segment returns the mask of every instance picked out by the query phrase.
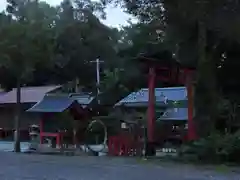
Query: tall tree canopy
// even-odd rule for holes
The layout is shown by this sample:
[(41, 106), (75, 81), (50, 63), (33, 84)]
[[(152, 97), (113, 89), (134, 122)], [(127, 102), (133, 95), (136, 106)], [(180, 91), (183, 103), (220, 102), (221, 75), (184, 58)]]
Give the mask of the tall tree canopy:
[[(44, 2), (36, 0), (32, 1), (24, 0), (19, 1), (15, 0), (8, 0), (8, 5), (6, 9), (7, 15), (5, 13), (1, 13), (0, 23), (4, 26), (9, 25), (8, 29), (13, 27), (11, 22), (17, 23), (22, 26), (24, 24), (26, 32), (34, 38), (37, 33), (44, 33), (46, 29), (49, 33), (45, 34), (53, 39), (50, 45), (53, 49), (51, 52), (51, 56), (43, 58), (46, 62), (52, 62), (50, 63), (35, 63), (32, 73), (33, 77), (32, 81), (24, 82), (31, 85), (51, 83), (64, 83), (68, 81), (71, 81), (77, 78), (83, 86), (93, 86), (95, 79), (95, 64), (90, 62), (99, 58), (104, 61), (104, 67), (114, 67), (117, 58), (116, 54), (117, 50), (116, 44), (118, 43), (118, 30), (110, 28), (101, 23), (100, 19), (105, 17), (104, 7), (102, 3), (94, 1), (78, 0), (73, 1), (65, 0), (57, 7), (53, 7)], [(2, 78), (2, 83), (4, 87), (9, 88), (14, 87), (14, 75), (5, 68), (0, 72), (3, 74), (9, 74), (8, 78)], [(34, 53), (33, 46), (26, 42), (26, 45), (31, 45), (27, 48)], [(42, 54), (48, 56), (43, 50)], [(4, 37), (11, 36), (9, 33)], [(33, 35), (30, 29), (31, 27), (34, 34)], [(44, 37), (41, 41), (44, 42)]]

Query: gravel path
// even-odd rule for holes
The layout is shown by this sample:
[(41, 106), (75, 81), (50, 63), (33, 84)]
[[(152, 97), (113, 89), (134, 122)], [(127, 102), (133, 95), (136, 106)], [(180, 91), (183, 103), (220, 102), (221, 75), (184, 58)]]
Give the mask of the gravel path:
[(213, 171), (194, 168), (190, 166), (166, 163), (159, 163), (159, 165), (144, 163), (131, 159), (100, 157), (88, 157), (72, 156), (36, 155), (18, 154), (7, 152), (0, 152), (0, 179), (3, 180), (96, 180), (161, 180), (240, 180), (240, 174), (226, 173), (218, 173)]

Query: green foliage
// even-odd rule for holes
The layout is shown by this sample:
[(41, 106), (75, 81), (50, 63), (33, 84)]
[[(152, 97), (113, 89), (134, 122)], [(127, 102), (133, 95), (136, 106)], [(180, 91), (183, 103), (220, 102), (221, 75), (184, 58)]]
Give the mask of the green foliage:
[[(34, 68), (37, 63), (51, 63), (51, 55), (53, 51), (53, 38), (51, 33), (51, 29), (44, 28), (39, 24), (22, 24), (18, 22), (14, 22), (0, 29), (0, 36), (1, 40), (0, 47), (1, 65), (2, 67), (11, 71), (12, 75), (19, 78), (24, 81), (28, 79), (30, 74), (28, 74), (34, 72)], [(41, 29), (41, 31), (38, 30)]]
[(74, 79), (78, 78), (81, 85), (94, 88), (95, 84), (95, 64), (91, 62), (94, 61), (98, 58), (102, 61), (104, 61), (105, 67), (107, 67), (116, 62), (116, 52), (115, 45), (117, 41), (115, 36), (116, 34), (115, 30), (103, 25), (95, 14), (103, 15), (104, 12), (100, 3), (89, 1), (82, 1), (78, 0), (74, 2), (77, 4), (73, 7), (72, 2), (67, 0), (62, 2), (61, 6), (59, 6), (59, 17), (61, 18), (56, 21), (56, 33), (57, 31), (56, 39), (55, 54), (56, 58), (55, 81), (63, 82), (70, 81)]
[[(118, 32), (116, 29), (112, 29), (102, 24), (98, 17), (104, 18), (105, 14), (102, 2), (75, 0), (76, 1), (64, 0), (58, 7), (52, 7), (48, 4), (44, 2), (36, 0), (32, 1), (24, 0), (7, 0), (8, 5), (6, 9), (7, 15), (1, 12), (0, 21), (1, 50), (0, 54), (1, 58), (1, 69), (0, 74), (4, 74), (5, 77), (1, 76), (0, 80), (2, 85), (8, 89), (16, 86), (16, 78), (21, 77), (24, 84), (34, 85), (64, 83), (74, 80), (78, 77), (79, 83), (83, 86), (95, 86), (95, 64), (89, 62), (99, 58), (105, 61), (105, 67), (112, 66), (117, 67), (116, 59)], [(28, 77), (32, 74), (32, 78)]]
[(203, 162), (233, 162), (238, 163), (240, 162), (240, 158), (239, 154), (240, 150), (240, 133), (239, 131), (233, 134), (225, 134), (213, 133), (207, 137), (198, 140), (182, 146), (181, 155), (184, 157), (189, 158), (189, 157), (198, 161)]

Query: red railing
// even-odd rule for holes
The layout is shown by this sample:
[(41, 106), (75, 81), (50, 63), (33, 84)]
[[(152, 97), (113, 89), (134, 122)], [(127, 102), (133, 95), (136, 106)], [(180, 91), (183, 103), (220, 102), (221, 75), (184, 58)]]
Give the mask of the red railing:
[(112, 136), (108, 138), (108, 145), (109, 155), (116, 156), (133, 156), (141, 154), (142, 148), (143, 147), (141, 142), (135, 140), (131, 137), (123, 135), (119, 135), (115, 136)]

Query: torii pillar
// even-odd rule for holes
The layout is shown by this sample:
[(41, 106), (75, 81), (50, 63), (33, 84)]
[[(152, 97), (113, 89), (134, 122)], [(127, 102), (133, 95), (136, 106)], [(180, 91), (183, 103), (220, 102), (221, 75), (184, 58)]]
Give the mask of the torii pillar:
[(193, 91), (194, 93), (193, 84), (193, 79), (192, 81), (193, 73), (191, 71), (187, 71), (186, 73), (185, 71), (185, 84), (187, 88), (187, 93), (188, 103), (187, 108), (188, 106), (188, 130), (187, 139), (190, 141), (197, 139), (196, 132), (195, 126), (193, 121), (194, 111), (194, 98)]
[[(155, 126), (156, 122), (155, 113), (155, 83), (157, 78), (156, 77), (156, 67), (152, 66), (149, 67), (148, 80), (148, 84), (149, 94), (147, 124), (147, 133), (148, 143), (147, 150), (148, 150), (147, 154), (154, 155), (155, 153), (155, 149), (154, 145), (155, 141)], [(193, 88), (192, 78), (193, 76), (193, 71), (187, 69), (183, 69), (181, 75), (181, 73), (176, 75), (183, 78), (179, 78), (178, 83), (185, 84), (185, 85), (187, 89), (188, 105), (187, 104), (188, 112), (188, 130), (187, 139), (191, 141), (196, 139), (196, 133), (193, 120), (194, 111)]]
[(155, 149), (154, 145), (155, 141), (155, 125), (156, 121), (155, 116), (155, 85), (156, 75), (155, 68), (150, 66), (149, 70), (148, 79), (148, 84), (149, 96), (148, 107), (147, 130), (147, 146), (146, 150), (147, 150), (146, 154), (151, 155), (155, 155)]

